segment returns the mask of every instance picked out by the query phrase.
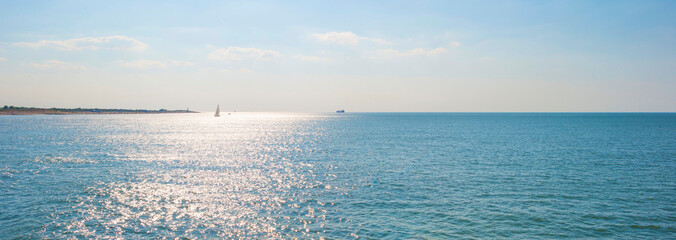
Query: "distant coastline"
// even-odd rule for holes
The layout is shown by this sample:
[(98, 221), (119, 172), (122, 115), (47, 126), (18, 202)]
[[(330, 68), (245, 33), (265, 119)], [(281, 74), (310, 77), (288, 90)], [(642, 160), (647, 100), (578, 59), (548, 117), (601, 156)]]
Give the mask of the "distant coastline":
[(5, 106), (0, 109), (0, 115), (63, 115), (86, 114), (152, 114), (175, 113), (198, 113), (198, 112), (186, 110), (171, 110), (161, 109), (157, 110), (135, 109), (110, 109), (88, 108), (45, 108), (23, 107)]

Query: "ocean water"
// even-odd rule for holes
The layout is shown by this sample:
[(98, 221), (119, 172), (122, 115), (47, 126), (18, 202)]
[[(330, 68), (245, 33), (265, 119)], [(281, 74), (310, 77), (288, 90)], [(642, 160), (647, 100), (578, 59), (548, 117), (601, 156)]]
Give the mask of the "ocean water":
[(0, 235), (2, 239), (122, 238), (259, 239), (355, 239), (676, 239), (676, 114), (656, 114), (554, 113), (550, 114), (388, 113), (305, 114), (301, 113), (237, 113), (217, 118), (206, 114), (23, 116), (0, 116)]

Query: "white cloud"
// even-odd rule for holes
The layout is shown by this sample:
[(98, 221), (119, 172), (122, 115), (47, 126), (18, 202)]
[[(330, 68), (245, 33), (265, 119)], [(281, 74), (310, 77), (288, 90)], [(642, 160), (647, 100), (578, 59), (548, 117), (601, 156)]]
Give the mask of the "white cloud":
[(211, 59), (220, 60), (233, 60), (233, 61), (249, 59), (262, 60), (269, 60), (275, 57), (282, 56), (278, 51), (270, 50), (253, 48), (231, 47), (213, 50), (214, 51), (207, 56)]
[(359, 37), (355, 34), (351, 32), (328, 32), (330, 33), (320, 34), (312, 34), (311, 36), (315, 37), (318, 40), (324, 42), (337, 44), (342, 45), (357, 45), (359, 41)]
[(329, 32), (322, 34), (311, 34), (311, 36), (320, 41), (332, 44), (345, 45), (358, 45), (360, 41), (364, 40), (373, 42), (379, 44), (392, 44), (389, 42), (381, 39), (365, 37), (359, 36), (352, 32)]
[(6, 61), (7, 59), (3, 57), (0, 57), (0, 62)]
[(392, 44), (391, 42), (381, 39), (373, 38), (362, 38), (372, 42), (383, 45), (387, 45)]
[(120, 65), (124, 67), (135, 68), (143, 69), (154, 68), (167, 68), (167, 64), (163, 62), (151, 60), (141, 59), (142, 60), (130, 61), (123, 61), (119, 62)]
[(294, 58), (296, 58), (303, 61), (316, 62), (327, 62), (331, 60), (332, 59), (322, 57), (314, 56), (307, 56), (299, 55)]
[(461, 43), (456, 41), (453, 41), (449, 43), (451, 46), (458, 47), (462, 44)]
[(237, 69), (233, 68), (224, 68), (220, 69), (216, 69), (215, 71), (223, 73), (257, 73), (253, 70), (248, 68), (241, 68)]
[(47, 60), (49, 61), (45, 61), (42, 63), (30, 63), (31, 66), (35, 68), (42, 69), (48, 69), (67, 70), (83, 70), (87, 68), (85, 66), (72, 64), (56, 60)]
[(131, 61), (120, 61), (119, 64), (124, 67), (143, 69), (160, 68), (166, 68), (172, 66), (193, 66), (194, 64), (190, 62), (182, 61), (173, 61), (175, 60), (167, 61), (159, 61), (143, 59), (139, 59), (141, 60)]
[(172, 60), (174, 61), (167, 61), (167, 64), (173, 66), (185, 66), (185, 67), (189, 66), (193, 66), (194, 64), (192, 62), (182, 61), (178, 61)]
[(379, 50), (378, 53), (381, 57), (388, 57), (386, 58), (395, 57), (420, 56), (429, 56), (436, 55), (444, 53), (448, 51), (448, 49), (439, 47), (434, 49), (417, 48), (407, 51), (402, 51), (394, 49), (389, 49)]
[(18, 42), (13, 44), (14, 46), (38, 49), (41, 48), (52, 48), (65, 51), (97, 50), (101, 49), (124, 50), (141, 51), (146, 49), (148, 45), (138, 40), (124, 36), (108, 36), (106, 37), (90, 37), (69, 39), (64, 41), (42, 40), (35, 42)]

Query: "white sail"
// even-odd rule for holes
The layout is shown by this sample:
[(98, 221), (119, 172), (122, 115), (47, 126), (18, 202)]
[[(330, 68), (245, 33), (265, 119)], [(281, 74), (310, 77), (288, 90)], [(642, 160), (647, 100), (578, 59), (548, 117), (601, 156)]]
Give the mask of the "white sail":
[(217, 108), (214, 116), (216, 117), (220, 117), (220, 107), (221, 106), (217, 105)]

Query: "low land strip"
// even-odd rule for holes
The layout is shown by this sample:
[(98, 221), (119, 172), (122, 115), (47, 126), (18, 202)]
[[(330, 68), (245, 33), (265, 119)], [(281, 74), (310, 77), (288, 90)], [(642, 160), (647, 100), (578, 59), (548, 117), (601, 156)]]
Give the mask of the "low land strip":
[(5, 106), (5, 107), (0, 108), (0, 115), (61, 115), (84, 114), (152, 114), (175, 113), (198, 113), (194, 111), (184, 110), (171, 110), (161, 109), (157, 110), (135, 109), (110, 109), (88, 108), (42, 108)]

